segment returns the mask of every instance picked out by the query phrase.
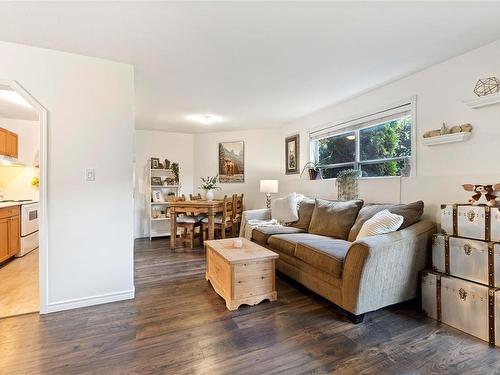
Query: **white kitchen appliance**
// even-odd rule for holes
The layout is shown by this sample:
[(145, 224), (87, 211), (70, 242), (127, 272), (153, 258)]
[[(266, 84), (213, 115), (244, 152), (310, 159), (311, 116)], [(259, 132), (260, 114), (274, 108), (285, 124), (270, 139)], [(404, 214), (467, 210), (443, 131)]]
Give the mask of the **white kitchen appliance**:
[(39, 246), (39, 240), (38, 231), (39, 227), (38, 216), (38, 202), (26, 202), (21, 205), (21, 215), (20, 219), (21, 223), (21, 235), (20, 250), (16, 257), (21, 257), (25, 255)]

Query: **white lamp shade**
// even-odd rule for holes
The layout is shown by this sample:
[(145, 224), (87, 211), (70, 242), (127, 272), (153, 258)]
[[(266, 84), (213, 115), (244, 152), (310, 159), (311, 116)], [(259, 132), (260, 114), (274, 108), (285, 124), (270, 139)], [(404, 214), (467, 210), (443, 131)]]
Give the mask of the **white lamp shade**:
[(260, 180), (260, 192), (265, 193), (277, 193), (278, 191), (278, 180)]

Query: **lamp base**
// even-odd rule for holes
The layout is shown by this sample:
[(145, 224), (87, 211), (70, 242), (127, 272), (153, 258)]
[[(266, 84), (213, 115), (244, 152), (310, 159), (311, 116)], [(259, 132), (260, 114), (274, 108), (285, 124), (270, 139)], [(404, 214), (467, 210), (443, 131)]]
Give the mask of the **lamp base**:
[(269, 210), (271, 207), (271, 195), (272, 194), (268, 193), (266, 195), (266, 205)]

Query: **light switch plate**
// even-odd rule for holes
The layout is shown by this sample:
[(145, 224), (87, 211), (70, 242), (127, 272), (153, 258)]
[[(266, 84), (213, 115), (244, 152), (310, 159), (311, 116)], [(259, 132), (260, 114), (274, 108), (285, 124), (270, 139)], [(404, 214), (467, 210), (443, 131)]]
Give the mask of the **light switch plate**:
[(85, 172), (86, 176), (86, 181), (95, 181), (95, 169), (93, 168), (86, 168)]

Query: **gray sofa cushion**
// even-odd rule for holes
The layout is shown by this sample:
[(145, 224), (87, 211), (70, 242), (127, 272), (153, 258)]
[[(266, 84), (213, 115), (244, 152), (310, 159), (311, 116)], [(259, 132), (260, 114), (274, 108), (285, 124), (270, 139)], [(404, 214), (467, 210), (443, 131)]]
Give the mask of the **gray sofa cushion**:
[(296, 228), (303, 229), (304, 231), (308, 231), (313, 212), (315, 205), (315, 200), (308, 198), (304, 198), (300, 203), (298, 212), (299, 220), (290, 225)]
[(301, 233), (305, 231), (298, 228), (286, 226), (277, 225), (275, 226), (264, 226), (253, 229), (252, 234), (252, 239), (259, 243), (263, 244), (267, 244), (269, 237), (276, 234), (282, 234)]
[(404, 220), (402, 226), (397, 230), (402, 230), (419, 221), (423, 215), (424, 205), (423, 201), (417, 201), (409, 204), (373, 204), (365, 205), (360, 211), (356, 220), (349, 233), (348, 240), (352, 242), (356, 240), (358, 234), (363, 224), (377, 213), (387, 208), (392, 213), (403, 216)]
[(341, 278), (344, 259), (348, 251), (351, 243), (345, 240), (333, 239), (325, 237), (320, 239), (312, 238), (298, 243), (295, 250), (295, 256), (310, 265), (334, 276), (334, 277)]
[(268, 240), (268, 243), (271, 248), (275, 248), (279, 251), (291, 256), (295, 256), (295, 249), (298, 242), (303, 241), (307, 241), (313, 239), (320, 239), (325, 237), (307, 233), (296, 233), (294, 234), (279, 234), (271, 236)]
[(363, 200), (354, 200), (345, 202), (322, 200), (324, 199), (316, 199), (315, 206), (309, 228), (309, 233), (315, 234), (347, 240), (350, 231), (363, 204)]

